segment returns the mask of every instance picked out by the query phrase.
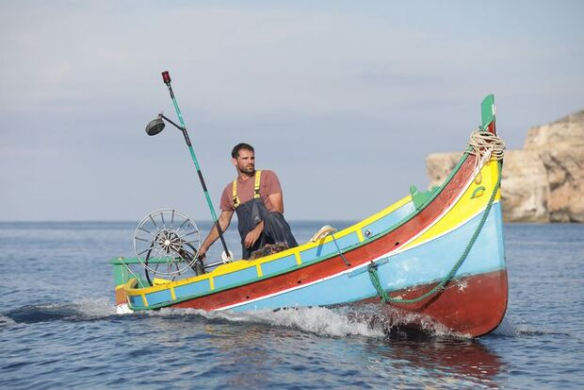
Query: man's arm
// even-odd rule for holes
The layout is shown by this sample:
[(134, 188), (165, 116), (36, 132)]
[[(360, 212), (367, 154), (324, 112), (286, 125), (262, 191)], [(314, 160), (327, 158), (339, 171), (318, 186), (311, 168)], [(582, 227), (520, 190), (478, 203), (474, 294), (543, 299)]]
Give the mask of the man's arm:
[(278, 193), (269, 194), (268, 197), (274, 209), (273, 211), (279, 212), (279, 213), (283, 214), (284, 212), (283, 196), (282, 192), (276, 192)]
[[(198, 253), (200, 259), (205, 258), (206, 253), (209, 247), (220, 237), (215, 224), (205, 239), (200, 248)], [(224, 233), (229, 226), (234, 212), (235, 211), (222, 211), (219, 217), (218, 221), (222, 231)]]
[[(244, 244), (246, 248), (252, 247), (259, 238), (263, 230), (265, 222), (261, 221), (247, 234), (244, 240)], [(283, 214), (284, 210), (283, 203), (283, 197), (281, 192), (270, 194), (268, 197), (273, 207), (272, 211), (277, 212)]]

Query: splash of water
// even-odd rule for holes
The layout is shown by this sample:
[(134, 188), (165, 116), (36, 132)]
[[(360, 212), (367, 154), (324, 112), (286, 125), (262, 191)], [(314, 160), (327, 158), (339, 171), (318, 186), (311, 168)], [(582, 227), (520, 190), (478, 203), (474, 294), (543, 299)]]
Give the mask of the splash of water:
[(302, 307), (277, 310), (262, 310), (246, 312), (221, 311), (211, 312), (194, 309), (163, 309), (157, 312), (149, 312), (150, 315), (165, 316), (199, 316), (209, 320), (225, 320), (230, 322), (262, 324), (297, 329), (322, 336), (329, 337), (361, 336), (370, 337), (384, 337), (383, 331), (377, 327), (373, 327), (368, 323), (352, 318), (330, 309), (319, 307)]
[(244, 312), (223, 311), (211, 312), (194, 309), (176, 309), (168, 308), (143, 314), (155, 316), (199, 316), (209, 320), (223, 320), (231, 322), (263, 324), (273, 326), (292, 328), (326, 337), (336, 337), (359, 336), (375, 338), (386, 338), (399, 339), (443, 337), (453, 338), (468, 338), (468, 336), (453, 333), (443, 325), (419, 314), (393, 311), (390, 306), (372, 304), (370, 305), (348, 306), (339, 308), (309, 307), (290, 308), (277, 310), (263, 310)]

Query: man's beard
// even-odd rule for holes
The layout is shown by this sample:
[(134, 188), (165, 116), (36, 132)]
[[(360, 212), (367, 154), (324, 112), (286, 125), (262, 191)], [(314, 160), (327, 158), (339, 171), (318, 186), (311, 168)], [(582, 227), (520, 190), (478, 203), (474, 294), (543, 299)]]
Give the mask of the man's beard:
[(252, 176), (254, 174), (255, 170), (255, 165), (251, 164), (247, 164), (249, 165), (242, 167), (238, 167), (239, 172), (243, 174), (248, 176)]

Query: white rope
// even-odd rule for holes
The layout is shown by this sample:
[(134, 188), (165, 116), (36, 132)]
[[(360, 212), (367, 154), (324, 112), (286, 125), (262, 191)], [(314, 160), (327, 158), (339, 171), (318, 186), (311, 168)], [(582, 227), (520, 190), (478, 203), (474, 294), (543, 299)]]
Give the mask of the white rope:
[(475, 181), (478, 185), (482, 180), (481, 167), (483, 161), (487, 162), (490, 158), (494, 158), (499, 161), (503, 159), (504, 155), (504, 151), (506, 147), (504, 141), (496, 135), (486, 131), (476, 130), (470, 135), (469, 146), (473, 149), (467, 151), (468, 155), (476, 155), (474, 171), (476, 176)]
[(469, 145), (472, 149), (472, 151), (468, 151), (468, 153), (477, 157), (477, 161), (480, 161), (488, 153), (497, 160), (502, 160), (504, 156), (504, 151), (506, 147), (504, 141), (496, 135), (486, 131), (481, 131), (477, 130), (472, 133), (469, 141)]

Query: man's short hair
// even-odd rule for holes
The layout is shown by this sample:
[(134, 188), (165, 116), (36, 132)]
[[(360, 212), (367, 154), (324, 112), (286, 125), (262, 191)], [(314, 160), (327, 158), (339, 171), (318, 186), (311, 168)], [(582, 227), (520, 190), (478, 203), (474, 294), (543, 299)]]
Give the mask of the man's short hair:
[(250, 145), (246, 143), (238, 143), (233, 149), (231, 154), (232, 158), (238, 159), (237, 158), (239, 157), (239, 153), (241, 149), (247, 150), (253, 152), (255, 152), (253, 146)]

